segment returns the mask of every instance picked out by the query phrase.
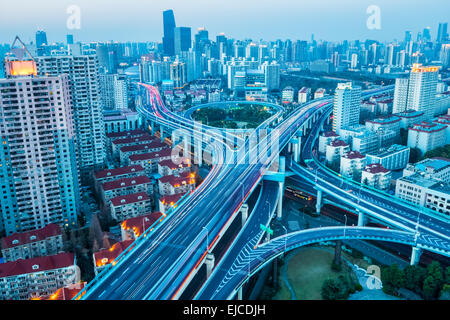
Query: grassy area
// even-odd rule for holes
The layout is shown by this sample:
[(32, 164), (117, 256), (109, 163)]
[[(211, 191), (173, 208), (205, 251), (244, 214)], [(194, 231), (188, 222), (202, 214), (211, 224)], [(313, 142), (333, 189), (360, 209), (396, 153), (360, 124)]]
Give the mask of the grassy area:
[[(327, 279), (336, 279), (340, 275), (356, 280), (355, 276), (345, 262), (342, 263), (342, 271), (338, 272), (332, 270), (331, 265), (334, 255), (333, 253), (313, 248), (303, 248), (289, 260), (287, 268), (287, 278), (292, 287), (295, 291), (297, 300), (322, 300), (321, 293), (321, 289), (323, 282)], [(291, 299), (291, 295), (284, 283), (282, 273), (279, 279), (280, 285), (280, 289), (274, 297), (273, 300), (287, 300)], [(349, 256), (345, 255), (346, 259)]]

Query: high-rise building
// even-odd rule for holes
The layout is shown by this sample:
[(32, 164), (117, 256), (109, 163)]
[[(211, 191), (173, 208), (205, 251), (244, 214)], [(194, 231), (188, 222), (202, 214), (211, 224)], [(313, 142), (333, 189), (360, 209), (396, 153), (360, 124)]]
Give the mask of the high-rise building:
[(183, 52), (188, 51), (191, 47), (191, 28), (189, 27), (176, 27), (174, 33), (174, 45), (175, 55), (180, 55), (182, 51)]
[[(76, 224), (79, 189), (75, 147), (76, 141), (73, 119), (69, 79), (67, 75), (49, 76), (35, 76), (33, 72), (29, 72), (26, 64), (16, 64), (9, 64), (7, 78), (0, 79), (0, 188), (3, 192), (0, 204), (0, 215), (3, 221), (5, 232), (9, 234), (42, 228), (51, 223), (55, 223), (70, 228)], [(31, 59), (28, 63), (35, 64)], [(12, 76), (20, 71), (18, 76)]]
[(72, 34), (68, 34), (67, 33), (66, 38), (67, 45), (71, 45), (74, 44), (74, 36)]
[(99, 82), (99, 67), (98, 60), (96, 55), (57, 55), (55, 56), (45, 56), (37, 57), (38, 71), (39, 75), (57, 76), (63, 74), (69, 74), (73, 106), (73, 111), (77, 141), (77, 151), (78, 163), (80, 170), (84, 170), (103, 165), (105, 157), (105, 141), (103, 125), (103, 107), (101, 101)]
[(164, 32), (163, 39), (163, 51), (165, 55), (172, 56), (175, 54), (175, 31), (176, 25), (173, 10), (167, 10), (163, 12), (163, 28)]
[(181, 88), (186, 84), (187, 80), (187, 75), (186, 64), (182, 62), (178, 61), (176, 61), (170, 65), (170, 79), (173, 80), (175, 89), (176, 88)]
[(100, 90), (104, 108), (111, 110), (123, 110), (128, 108), (128, 97), (127, 80), (126, 75), (122, 74), (100, 74), (99, 78), (100, 82)]
[(339, 134), (341, 128), (350, 126), (354, 125), (358, 125), (359, 121), (360, 112), (361, 96), (361, 87), (352, 85), (352, 82), (342, 83), (338, 84), (334, 97), (333, 120), (333, 131)]
[(36, 46), (37, 48), (43, 46), (48, 45), (47, 39), (46, 32), (42, 30), (38, 30), (36, 33), (35, 37), (36, 42)]
[(263, 66), (265, 77), (265, 84), (267, 88), (267, 90), (276, 90), (280, 88), (280, 65), (274, 61), (274, 62), (271, 63), (265, 62)]
[(434, 110), (437, 86), (439, 67), (431, 66), (425, 67), (420, 64), (414, 64), (411, 70), (409, 78), (403, 79), (397, 79), (394, 94), (394, 100), (393, 113), (399, 113), (408, 110), (414, 110), (424, 112), (426, 120), (430, 120), (434, 114)]
[(439, 23), (437, 38), (437, 40), (435, 40), (439, 43), (442, 43), (446, 41), (448, 37), (447, 29), (448, 27), (448, 23)]

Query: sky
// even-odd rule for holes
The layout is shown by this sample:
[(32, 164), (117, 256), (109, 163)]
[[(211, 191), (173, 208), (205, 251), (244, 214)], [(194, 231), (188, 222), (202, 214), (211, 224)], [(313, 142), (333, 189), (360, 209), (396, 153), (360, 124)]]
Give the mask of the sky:
[[(209, 31), (210, 39), (223, 32), (230, 38), (261, 40), (291, 39), (310, 40), (313, 33), (315, 39), (332, 41), (372, 39), (382, 41), (403, 40), (405, 30), (411, 30), (414, 36), (425, 27), (431, 27), (432, 38), (435, 39), (439, 22), (449, 22), (450, 0), (215, 0), (0, 0), (0, 42), (12, 43), (16, 34), (26, 42), (34, 41), (34, 35), (37, 29), (46, 30), (48, 42), (65, 41), (65, 35), (69, 33), (74, 35), (76, 41), (161, 41), (162, 33), (162, 10), (173, 9), (177, 26), (188, 26), (192, 28), (192, 38), (199, 27), (204, 27)], [(371, 4), (380, 8), (380, 30), (367, 28), (366, 23), (370, 15), (366, 11)], [(76, 5), (80, 11), (80, 29), (67, 29), (67, 21), (71, 15), (66, 10), (72, 5)]]

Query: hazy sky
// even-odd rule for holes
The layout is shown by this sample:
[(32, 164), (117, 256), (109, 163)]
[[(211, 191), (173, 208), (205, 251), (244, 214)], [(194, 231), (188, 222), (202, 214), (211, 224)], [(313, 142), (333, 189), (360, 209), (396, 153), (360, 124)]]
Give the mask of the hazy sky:
[[(34, 32), (41, 27), (46, 31), (49, 42), (64, 41), (67, 33), (73, 33), (76, 41), (114, 40), (121, 41), (161, 41), (162, 33), (162, 10), (173, 9), (177, 26), (191, 26), (194, 35), (198, 27), (205, 27), (210, 33), (210, 38), (223, 31), (227, 36), (239, 39), (249, 38), (270, 40), (291, 38), (308, 40), (314, 32), (315, 39), (336, 40), (374, 39), (381, 40), (403, 39), (405, 30), (413, 31), (414, 36), (425, 27), (431, 27), (432, 39), (436, 37), (438, 23), (449, 21), (450, 0), (29, 0), (0, 0), (0, 42), (11, 42), (17, 33), (25, 42), (34, 41)], [(369, 15), (365, 12), (370, 5), (377, 5), (381, 11), (381, 30), (370, 30), (365, 26)], [(69, 30), (65, 24), (69, 16), (66, 11), (70, 5), (78, 5), (81, 11), (81, 28), (77, 30)]]

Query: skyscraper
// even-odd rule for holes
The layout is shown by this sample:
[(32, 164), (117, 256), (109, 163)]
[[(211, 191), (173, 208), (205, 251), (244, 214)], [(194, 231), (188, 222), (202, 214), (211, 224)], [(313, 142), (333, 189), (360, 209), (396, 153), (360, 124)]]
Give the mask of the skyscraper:
[(167, 10), (163, 12), (163, 29), (164, 33), (163, 38), (163, 50), (165, 55), (172, 56), (175, 54), (175, 31), (176, 25), (173, 10)]
[(100, 89), (103, 105), (105, 109), (114, 110), (120, 110), (128, 108), (128, 95), (127, 80), (126, 75), (122, 74), (100, 74), (99, 78), (100, 84)]
[(177, 88), (181, 88), (186, 84), (187, 80), (187, 75), (186, 64), (182, 62), (178, 61), (176, 61), (170, 65), (170, 79), (174, 81), (174, 87)]
[(36, 33), (35, 37), (36, 39), (36, 46), (37, 48), (45, 45), (48, 45), (47, 39), (46, 32), (42, 30), (38, 30)]
[(180, 55), (182, 51), (183, 52), (188, 51), (191, 47), (191, 28), (187, 27), (176, 27), (174, 32), (175, 40), (174, 38), (175, 48), (175, 55)]
[(38, 75), (44, 75), (57, 76), (63, 74), (69, 74), (73, 106), (73, 111), (75, 127), (75, 131), (77, 139), (77, 154), (79, 167), (83, 172), (103, 165), (105, 156), (105, 141), (103, 123), (103, 107), (101, 102), (99, 82), (99, 67), (97, 55), (61, 55), (37, 57), (38, 71)]
[(447, 29), (448, 25), (448, 23), (439, 23), (437, 38), (436, 42), (441, 43), (445, 42), (448, 37)]
[(334, 97), (333, 118), (333, 131), (339, 134), (342, 128), (354, 125), (358, 125), (359, 121), (360, 112), (361, 96), (361, 87), (352, 85), (352, 82), (346, 83), (339, 83), (336, 89)]
[(67, 33), (66, 38), (67, 45), (71, 45), (74, 44), (74, 38), (72, 34), (68, 34)]
[[(0, 135), (1, 139), (0, 154), (0, 188), (3, 192), (0, 204), (0, 216), (7, 234), (42, 228), (52, 222), (67, 227), (75, 226), (77, 218), (77, 200), (79, 193), (77, 164), (76, 163), (75, 136), (72, 112), (72, 100), (68, 75), (50, 76), (34, 76), (32, 72), (19, 72), (20, 76), (13, 76), (10, 72), (5, 79), (0, 79)], [(19, 65), (18, 69), (23, 68), (25, 64)], [(8, 72), (16, 67), (9, 67)]]
[(267, 88), (268, 91), (278, 89), (280, 88), (280, 65), (274, 61), (270, 64), (267, 62), (264, 63), (263, 66), (265, 77), (265, 84)]
[(414, 64), (411, 70), (409, 78), (405, 79), (397, 79), (394, 94), (394, 101), (393, 112), (396, 113), (402, 112), (406, 110), (414, 110), (424, 112), (426, 120), (430, 120), (434, 114), (435, 99), (437, 87), (438, 75), (439, 67), (432, 67), (434, 66), (425, 67), (420, 64)]

